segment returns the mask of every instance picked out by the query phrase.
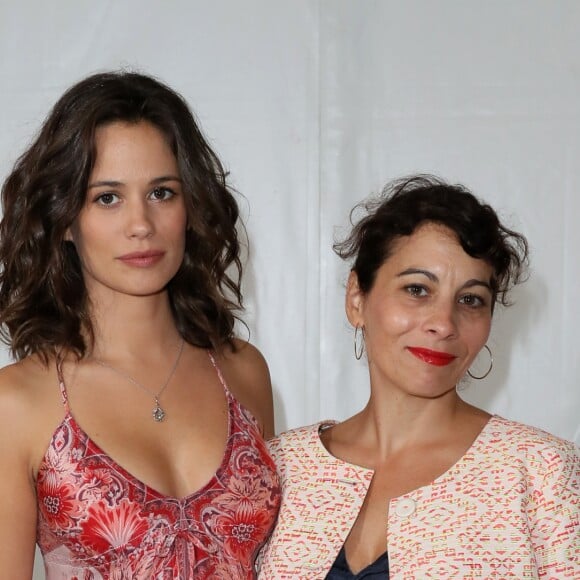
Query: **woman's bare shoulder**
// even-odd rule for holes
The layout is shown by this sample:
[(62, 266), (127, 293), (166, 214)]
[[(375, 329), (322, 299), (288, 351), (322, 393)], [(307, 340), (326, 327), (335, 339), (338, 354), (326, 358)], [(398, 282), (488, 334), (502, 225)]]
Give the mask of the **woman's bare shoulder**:
[(265, 436), (273, 436), (273, 410), (272, 389), (269, 370), (267, 363), (261, 352), (252, 344), (236, 339), (234, 343), (234, 348), (225, 348), (218, 354), (218, 363), (222, 369), (229, 388), (239, 401), (253, 413), (261, 427)]
[[(22, 436), (27, 438), (35, 433), (37, 429), (42, 429), (44, 423), (51, 420), (51, 415), (58, 411), (58, 395), (55, 389), (57, 384), (50, 388), (52, 384), (56, 383), (54, 367), (44, 364), (37, 358), (32, 356), (8, 365), (0, 369), (0, 428), (5, 437), (10, 434), (12, 439)], [(28, 425), (29, 429), (22, 429), (22, 425)]]
[(224, 349), (223, 354), (224, 359), (230, 364), (234, 365), (238, 371), (255, 379), (260, 379), (269, 378), (269, 372), (267, 363), (260, 350), (250, 343), (239, 339), (234, 339), (234, 349)]
[(0, 397), (23, 401), (36, 390), (46, 384), (47, 380), (55, 374), (50, 364), (46, 365), (37, 357), (33, 356), (29, 356), (19, 361), (12, 363), (0, 368)]
[(1, 403), (0, 407), (5, 411), (9, 405), (12, 412), (16, 406), (25, 404), (29, 398), (31, 390), (35, 381), (31, 381), (30, 377), (35, 371), (34, 367), (29, 359), (24, 360), (9, 364), (0, 369), (0, 399)]

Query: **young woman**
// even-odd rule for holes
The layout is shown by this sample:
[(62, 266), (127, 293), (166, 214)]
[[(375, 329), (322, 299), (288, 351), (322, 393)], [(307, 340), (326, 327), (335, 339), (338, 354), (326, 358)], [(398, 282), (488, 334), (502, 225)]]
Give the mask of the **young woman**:
[(4, 215), (0, 226), (0, 319), (3, 336), (17, 362), (0, 371), (0, 460), (4, 474), (0, 481), (0, 568), (4, 578), (30, 578), (36, 539), (44, 556), (47, 578), (253, 578), (254, 556), (269, 534), (278, 510), (279, 488), (274, 466), (262, 438), (273, 433), (272, 398), (267, 366), (257, 349), (234, 338), (235, 310), (241, 306), (237, 203), (227, 187), (223, 168), (202, 135), (183, 99), (161, 82), (141, 74), (111, 72), (92, 76), (73, 86), (59, 99), (30, 148), (21, 156), (2, 189)]
[(362, 411), (342, 423), (325, 422), (289, 432), (271, 441), (270, 449), (279, 468), (283, 497), (277, 526), (263, 553), (259, 578), (270, 580), (436, 579), (459, 578), (497, 579), (580, 578), (580, 529), (579, 522), (580, 460), (574, 445), (542, 431), (495, 416), (464, 402), (455, 389), (478, 356), (488, 363), (484, 371), (470, 373), (478, 379), (492, 371), (492, 353), (486, 345), (496, 303), (507, 304), (507, 290), (520, 279), (527, 261), (526, 239), (502, 225), (493, 209), (459, 186), (452, 186), (430, 176), (417, 176), (387, 185), (383, 198), (367, 206), (367, 215), (356, 225), (347, 241), (335, 247), (341, 257), (354, 260), (346, 291), (346, 314), (355, 331), (355, 356), (360, 359), (366, 350), (370, 380), (370, 401)]

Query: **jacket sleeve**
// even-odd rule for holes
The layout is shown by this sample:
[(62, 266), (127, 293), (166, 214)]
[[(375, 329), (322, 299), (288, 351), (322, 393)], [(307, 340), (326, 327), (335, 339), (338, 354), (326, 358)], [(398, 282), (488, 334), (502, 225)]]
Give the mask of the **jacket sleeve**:
[(578, 448), (573, 444), (566, 443), (560, 447), (542, 450), (539, 460), (543, 467), (543, 476), (540, 484), (533, 493), (530, 502), (530, 521), (539, 577), (546, 580), (580, 579), (580, 457)]

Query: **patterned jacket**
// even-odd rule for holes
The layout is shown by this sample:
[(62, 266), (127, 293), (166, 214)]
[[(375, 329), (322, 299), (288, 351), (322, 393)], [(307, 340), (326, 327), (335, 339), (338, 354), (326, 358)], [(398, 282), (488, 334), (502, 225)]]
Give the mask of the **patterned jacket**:
[[(493, 416), (462, 459), (432, 483), (389, 501), (388, 548), (391, 580), (456, 579), (580, 579), (580, 458), (577, 446), (538, 429)], [(349, 464), (330, 455), (319, 439), (319, 424), (286, 432), (270, 442), (270, 450), (278, 466), (282, 485), (282, 503), (276, 528), (259, 559), (259, 580), (316, 580), (325, 578), (357, 517), (373, 475), (373, 471)]]

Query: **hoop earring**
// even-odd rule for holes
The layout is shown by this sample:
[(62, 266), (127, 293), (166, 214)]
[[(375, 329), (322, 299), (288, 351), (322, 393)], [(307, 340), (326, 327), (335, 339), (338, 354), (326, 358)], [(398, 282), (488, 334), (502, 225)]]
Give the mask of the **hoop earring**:
[[(360, 360), (363, 355), (365, 346), (364, 337), (364, 327), (365, 326), (361, 327), (357, 324), (355, 328), (354, 339), (354, 352), (356, 360)], [(359, 329), (361, 332), (361, 338), (359, 342), (358, 335)]]
[(492, 353), (490, 349), (487, 345), (487, 344), (483, 346), (487, 351), (489, 355), (490, 359), (489, 367), (487, 371), (483, 375), (479, 376), (476, 376), (472, 374), (469, 369), (467, 372), (470, 377), (474, 379), (479, 380), (483, 379), (489, 375), (493, 367), (493, 357)]

